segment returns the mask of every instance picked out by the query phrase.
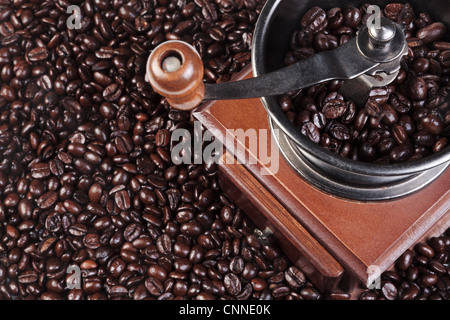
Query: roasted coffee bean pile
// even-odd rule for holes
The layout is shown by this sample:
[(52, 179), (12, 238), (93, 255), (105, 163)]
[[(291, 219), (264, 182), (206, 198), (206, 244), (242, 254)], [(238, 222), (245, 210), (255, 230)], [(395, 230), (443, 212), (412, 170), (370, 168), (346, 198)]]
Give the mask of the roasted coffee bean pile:
[[(343, 293), (321, 294), (309, 281), (302, 272), (289, 262), (271, 238), (262, 242), (255, 233), (253, 224), (219, 187), (215, 165), (174, 165), (170, 158), (171, 134), (175, 128), (191, 128), (189, 114), (171, 109), (165, 100), (158, 96), (144, 80), (144, 64), (151, 49), (166, 39), (180, 39), (193, 44), (202, 55), (206, 69), (205, 82), (225, 81), (249, 62), (249, 48), (253, 27), (263, 2), (250, 0), (184, 1), (157, 0), (149, 1), (43, 1), (0, 0), (0, 299), (338, 299), (349, 299), (351, 295)], [(75, 3), (81, 8), (81, 29), (69, 29), (66, 24), (69, 15), (65, 9)], [(437, 250), (435, 259), (448, 269), (447, 261), (440, 258), (448, 253), (449, 243), (444, 236), (444, 255)], [(74, 277), (76, 268), (80, 268), (80, 283)], [(422, 275), (427, 266), (415, 263)], [(448, 277), (441, 267), (438, 279)], [(442, 280), (438, 280), (434, 287), (442, 288)], [(68, 284), (81, 287), (69, 290)]]
[[(180, 39), (194, 45), (203, 57), (206, 68), (205, 81), (225, 81), (249, 62), (252, 31), (263, 2), (254, 0), (182, 1), (75, 1), (81, 9), (81, 29), (70, 29), (66, 26), (68, 1), (31, 2), (2, 0), (0, 4), (0, 67), (1, 71), (0, 120), (0, 299), (247, 299), (318, 298), (321, 294), (309, 284), (302, 272), (290, 264), (274, 244), (260, 242), (249, 219), (228, 198), (218, 187), (215, 165), (172, 165), (170, 152), (171, 132), (176, 128), (191, 128), (189, 113), (172, 110), (164, 99), (155, 94), (145, 80), (145, 62), (153, 47), (168, 39)], [(79, 267), (81, 271), (81, 288), (68, 289), (67, 284), (78, 285), (68, 268)]]
[[(399, 74), (392, 84), (372, 90), (366, 104), (358, 107), (353, 101), (345, 99), (339, 92), (342, 81), (333, 81), (280, 96), (280, 106), (294, 125), (313, 142), (341, 156), (358, 161), (386, 164), (417, 160), (442, 150), (447, 146), (450, 133), (450, 110), (448, 98), (450, 93), (450, 43), (443, 40), (448, 31), (443, 23), (434, 21), (427, 13), (416, 14), (410, 4), (391, 3), (385, 7), (381, 14), (404, 26), (409, 49), (408, 55), (403, 60), (408, 67), (403, 66)], [(286, 66), (307, 58), (318, 52), (335, 49), (355, 36), (357, 30), (366, 23), (371, 14), (367, 12), (368, 3), (360, 8), (351, 7), (333, 8), (326, 12), (318, 7), (314, 7), (301, 18), (298, 29), (291, 37), (290, 49), (285, 58)]]

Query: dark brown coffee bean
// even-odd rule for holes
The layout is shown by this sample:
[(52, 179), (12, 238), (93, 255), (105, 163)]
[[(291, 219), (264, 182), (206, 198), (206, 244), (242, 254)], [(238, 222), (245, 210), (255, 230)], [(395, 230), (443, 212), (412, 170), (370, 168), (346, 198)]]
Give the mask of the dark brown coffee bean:
[(438, 276), (435, 274), (424, 274), (420, 279), (420, 284), (425, 288), (434, 286), (438, 281)]
[(91, 174), (94, 170), (94, 168), (91, 163), (90, 163), (84, 159), (80, 158), (76, 158), (73, 163), (77, 170), (84, 174)]
[(99, 236), (96, 234), (92, 233), (84, 236), (83, 240), (83, 244), (88, 248), (93, 249), (98, 249), (101, 245)]
[(31, 218), (32, 216), (32, 210), (33, 208), (32, 203), (30, 200), (26, 199), (22, 199), (18, 204), (18, 209), (17, 207), (18, 213), (22, 219), (27, 220)]
[(414, 101), (419, 101), (424, 100), (426, 99), (428, 94), (427, 89), (427, 85), (425, 81), (420, 77), (415, 77), (410, 80), (409, 87), (409, 95), (412, 99)]
[(302, 298), (303, 298), (306, 300), (318, 300), (320, 297), (320, 293), (315, 289), (313, 287), (307, 286), (300, 290), (300, 292), (299, 292)]
[(31, 174), (33, 178), (41, 179), (47, 177), (51, 174), (50, 168), (48, 163), (37, 163), (31, 167)]
[(159, 236), (156, 242), (157, 247), (158, 251), (164, 254), (170, 253), (172, 250), (172, 244), (171, 240), (168, 235), (164, 234), (160, 235), (162, 236)]
[(49, 191), (41, 196), (37, 199), (37, 205), (42, 209), (47, 209), (54, 205), (56, 202), (58, 198), (58, 197), (57, 193), (53, 191)]
[(129, 136), (127, 135), (120, 135), (115, 138), (115, 144), (118, 151), (123, 154), (129, 154), (133, 149), (133, 142)]
[(272, 291), (272, 294), (275, 299), (279, 299), (288, 295), (289, 295), (290, 291), (290, 289), (288, 287), (284, 286), (280, 286), (278, 287)]
[(238, 295), (241, 291), (242, 289), (242, 285), (240, 280), (238, 276), (233, 273), (230, 273), (224, 276), (224, 284), (227, 291), (230, 295), (234, 296)]
[(370, 99), (374, 99), (377, 103), (381, 105), (389, 101), (389, 92), (387, 88), (388, 87), (379, 87), (371, 90), (370, 94), (369, 92), (369, 97)]
[(398, 270), (405, 271), (410, 267), (413, 261), (414, 255), (414, 253), (410, 250), (408, 249), (400, 256), (396, 262), (396, 267)]
[(433, 146), (435, 142), (435, 136), (427, 131), (423, 130), (420, 131), (415, 133), (412, 138), (413, 138), (414, 143), (419, 146), (428, 147), (433, 147)]
[(391, 161), (396, 162), (402, 162), (407, 160), (412, 156), (413, 152), (412, 148), (408, 145), (404, 144), (398, 146), (391, 150), (389, 154)]
[(396, 92), (391, 95), (391, 96), (389, 100), (390, 105), (396, 110), (398, 114), (404, 114), (408, 112), (411, 108), (412, 105), (408, 98), (407, 98), (403, 95), (397, 92)]
[(0, 96), (6, 100), (6, 101), (13, 102), (17, 97), (16, 90), (12, 87), (8, 85), (4, 84), (3, 84), (0, 89)]
[(24, 284), (28, 284), (36, 282), (38, 279), (38, 274), (34, 271), (26, 271), (20, 274), (19, 273), (18, 279), (19, 283)]
[(419, 294), (420, 290), (416, 285), (412, 285), (401, 293), (400, 298), (403, 300), (414, 300)]
[(368, 99), (364, 107), (364, 109), (367, 114), (368, 115), (374, 117), (378, 117), (381, 115), (382, 111), (381, 106), (373, 99)]
[(81, 236), (85, 235), (87, 231), (87, 227), (85, 225), (79, 224), (75, 224), (71, 226), (70, 226), (69, 230), (70, 234), (74, 235), (75, 236)]
[(330, 135), (338, 140), (346, 141), (351, 139), (351, 133), (350, 128), (338, 122), (335, 122), (330, 125), (329, 131)]
[(447, 30), (444, 24), (439, 22), (435, 22), (435, 23), (429, 25), (418, 30), (417, 33), (417, 37), (423, 41), (425, 43), (429, 43), (441, 40), (445, 35), (447, 31)]
[(196, 236), (200, 235), (202, 231), (202, 227), (201, 226), (198, 222), (194, 221), (190, 221), (190, 222), (183, 223), (180, 227), (180, 231), (184, 234), (188, 236)]
[(162, 129), (158, 130), (155, 136), (155, 140), (156, 146), (161, 147), (167, 146), (170, 142), (170, 132), (166, 129)]
[(359, 148), (359, 150), (358, 154), (361, 160), (364, 161), (369, 162), (374, 160), (376, 155), (376, 150), (372, 145), (370, 142), (363, 142)]
[(118, 99), (122, 93), (122, 90), (118, 84), (114, 83), (112, 83), (104, 89), (103, 93), (103, 97), (108, 101), (114, 101)]
[(229, 264), (230, 271), (231, 271), (236, 274), (240, 274), (244, 269), (245, 264), (242, 258), (238, 256), (236, 257), (234, 257), (230, 262), (230, 266)]
[(343, 12), (344, 20), (344, 24), (352, 28), (357, 28), (361, 22), (362, 20), (362, 16), (360, 11), (358, 8), (352, 7), (351, 8), (350, 6), (345, 8)]
[(335, 119), (339, 118), (343, 116), (347, 110), (347, 105), (343, 100), (337, 99), (332, 99), (325, 104), (322, 110), (323, 113), (327, 119)]
[(131, 205), (131, 202), (130, 197), (127, 190), (122, 190), (115, 193), (114, 197), (116, 205), (122, 210), (126, 210), (130, 209)]
[(434, 114), (430, 113), (420, 119), (420, 123), (423, 127), (426, 130), (432, 134), (437, 135), (441, 134), (443, 132), (444, 128), (444, 124), (441, 118), (438, 116)]
[(39, 62), (45, 60), (49, 57), (50, 54), (47, 48), (43, 47), (38, 47), (31, 49), (28, 53), (28, 59), (32, 62)]
[(314, 7), (305, 13), (300, 22), (301, 27), (306, 30), (315, 33), (322, 31), (326, 28), (328, 23), (327, 16), (324, 10), (319, 7)]
[(397, 289), (394, 284), (393, 284), (390, 282), (386, 282), (382, 287), (381, 289), (383, 294), (386, 299), (391, 300), (395, 300), (397, 297), (398, 293)]
[(301, 128), (301, 133), (315, 143), (319, 143), (320, 141), (320, 133), (317, 127), (312, 122), (308, 121), (309, 122), (304, 123), (302, 127)]
[(420, 255), (430, 259), (434, 257), (435, 253), (433, 249), (428, 245), (423, 243), (420, 243), (416, 245), (414, 249)]
[(145, 286), (149, 293), (154, 296), (158, 296), (162, 294), (164, 289), (164, 287), (160, 280), (157, 279), (153, 277), (150, 277), (145, 280)]
[(132, 242), (139, 237), (142, 231), (142, 227), (139, 224), (135, 223), (131, 223), (125, 228), (124, 233), (124, 239), (129, 242)]
[[(438, 60), (442, 67), (446, 68), (450, 67), (450, 50), (446, 50), (446, 51), (441, 52), (438, 57)], [(439, 68), (438, 69), (439, 71)]]
[(404, 5), (399, 3), (388, 3), (384, 9), (384, 13), (386, 16), (387, 17), (394, 21), (398, 20), (399, 17)]
[(395, 124), (392, 128), (392, 134), (397, 144), (403, 144), (407, 142), (408, 138), (408, 137), (405, 127), (400, 124)]
[(292, 266), (285, 272), (284, 276), (287, 282), (290, 286), (294, 288), (298, 288), (304, 285), (306, 281), (306, 278), (302, 271)]
[(441, 152), (448, 144), (448, 139), (446, 137), (442, 137), (438, 139), (433, 146), (432, 151), (435, 153)]

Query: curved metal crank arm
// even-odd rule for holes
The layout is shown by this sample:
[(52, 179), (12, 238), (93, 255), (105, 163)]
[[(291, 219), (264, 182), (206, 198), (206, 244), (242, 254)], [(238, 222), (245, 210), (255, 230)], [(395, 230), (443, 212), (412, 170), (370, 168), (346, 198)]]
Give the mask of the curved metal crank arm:
[[(240, 99), (279, 95), (333, 80), (344, 80), (342, 92), (348, 93), (347, 98), (354, 97), (362, 104), (371, 87), (384, 83), (377, 80), (381, 74), (386, 74), (383, 80), (392, 81), (400, 68), (400, 63), (403, 55), (407, 53), (407, 45), (402, 28), (387, 18), (382, 17), (380, 27), (370, 26), (364, 26), (360, 29), (355, 37), (336, 49), (320, 53), (285, 68), (250, 79), (219, 84), (203, 84), (203, 63), (200, 56), (193, 47), (180, 41), (170, 41), (162, 44), (154, 49), (147, 62), (147, 79), (156, 92), (166, 97), (170, 105), (180, 110), (191, 110), (200, 104), (202, 100), (217, 100)], [(354, 95), (354, 83), (358, 89)], [(347, 80), (353, 80), (346, 85)]]
[(261, 76), (240, 81), (217, 84), (205, 84), (205, 100), (221, 100), (254, 98), (271, 95), (272, 96), (284, 94), (296, 90), (312, 86), (316, 84), (334, 80), (348, 80), (356, 78), (379, 66), (380, 63), (369, 60), (359, 53), (356, 36), (344, 45), (333, 50), (319, 53), (311, 57), (284, 68), (278, 70)]

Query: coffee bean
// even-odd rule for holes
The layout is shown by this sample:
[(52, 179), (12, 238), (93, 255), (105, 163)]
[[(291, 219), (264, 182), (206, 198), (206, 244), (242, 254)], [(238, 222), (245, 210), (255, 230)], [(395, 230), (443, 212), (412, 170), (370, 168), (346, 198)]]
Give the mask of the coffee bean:
[(279, 299), (288, 295), (289, 295), (290, 291), (290, 289), (288, 287), (284, 286), (280, 286), (278, 287), (272, 291), (272, 294), (275, 299)]
[(58, 198), (58, 196), (55, 191), (50, 191), (40, 196), (37, 200), (37, 205), (42, 209), (47, 209), (54, 205), (56, 202)]
[(378, 117), (381, 115), (382, 111), (382, 110), (379, 104), (373, 99), (368, 99), (364, 107), (364, 109), (367, 114), (368, 115), (374, 117)]
[(394, 92), (391, 96), (389, 100), (390, 105), (400, 114), (404, 114), (408, 112), (411, 108), (412, 105), (408, 98), (407, 98), (399, 92)]
[(438, 60), (442, 67), (446, 68), (450, 67), (450, 50), (446, 50), (446, 51), (441, 52), (438, 57)]
[(399, 17), (404, 5), (399, 3), (390, 3), (385, 6), (384, 13), (386, 16), (387, 17), (394, 21), (398, 20), (398, 16)]
[(302, 18), (300, 22), (301, 27), (306, 30), (314, 33), (318, 33), (326, 28), (328, 23), (327, 16), (325, 12), (322, 8), (318, 7), (314, 7), (306, 12)]
[(304, 285), (306, 281), (306, 278), (302, 271), (292, 266), (285, 272), (284, 276), (287, 282), (290, 286), (294, 288), (298, 288)]
[(21, 217), (23, 220), (27, 220), (31, 218), (32, 218), (32, 203), (30, 200), (26, 199), (21, 199), (18, 205), (18, 213)]
[(345, 141), (351, 139), (351, 133), (350, 129), (346, 126), (338, 122), (335, 122), (330, 125), (329, 132), (331, 136), (339, 140), (343, 140)]
[(432, 149), (434, 153), (437, 153), (443, 150), (448, 144), (448, 139), (446, 137), (442, 137), (438, 139), (433, 146), (433, 149)]
[(213, 190), (211, 189), (206, 189), (206, 190), (202, 192), (198, 198), (199, 204), (200, 205), (204, 207), (206, 207), (210, 205), (214, 200), (215, 195)]
[(415, 77), (410, 80), (409, 89), (410, 96), (414, 101), (418, 101), (425, 100), (427, 97), (427, 86), (426, 81), (419, 77)]
[(242, 289), (242, 285), (240, 280), (237, 275), (236, 276), (234, 273), (230, 273), (224, 276), (224, 284), (227, 291), (230, 295), (234, 296), (238, 295), (241, 291)]
[(413, 152), (411, 147), (409, 145), (403, 144), (398, 146), (391, 150), (389, 154), (391, 161), (396, 162), (402, 162), (407, 160), (411, 157)]
[(308, 121), (309, 122), (304, 123), (301, 129), (301, 133), (307, 137), (312, 141), (315, 143), (319, 143), (320, 141), (320, 133), (317, 127), (312, 122)]
[(114, 197), (116, 205), (122, 210), (128, 210), (131, 206), (131, 202), (130, 197), (127, 191), (126, 190), (122, 190), (115, 193)]
[(394, 284), (393, 284), (390, 282), (386, 282), (382, 287), (381, 289), (383, 294), (386, 299), (391, 300), (395, 300), (397, 297), (398, 293), (397, 289)]
[(29, 51), (27, 56), (30, 61), (33, 62), (39, 62), (48, 58), (50, 54), (47, 48), (43, 47), (37, 47), (35, 48), (34, 48)]
[(420, 243), (414, 247), (415, 250), (418, 254), (430, 259), (433, 258), (433, 257), (435, 254), (434, 250), (428, 245), (426, 244)]
[(429, 25), (425, 27), (424, 27), (417, 31), (417, 37), (426, 43), (429, 43), (441, 40), (445, 35), (447, 31), (447, 30), (444, 24), (439, 22), (435, 22), (435, 23)]
[(414, 253), (410, 250), (408, 249), (402, 254), (396, 262), (396, 268), (402, 271), (406, 271), (413, 261)]
[(345, 8), (343, 12), (344, 20), (344, 24), (352, 28), (357, 28), (361, 22), (362, 18), (361, 12), (358, 8), (352, 7), (351, 8), (350, 6)]
[(162, 234), (162, 235), (158, 237), (156, 244), (159, 251), (160, 252), (164, 254), (170, 253), (172, 250), (172, 243), (168, 235), (164, 234)]
[(238, 256), (236, 257), (234, 257), (230, 262), (230, 266), (229, 264), (230, 271), (231, 271), (236, 274), (237, 274), (241, 273), (244, 269), (245, 264), (242, 258)]
[(51, 174), (50, 168), (48, 163), (37, 163), (31, 167), (31, 174), (33, 178), (41, 179), (47, 177)]
[(421, 130), (421, 131), (414, 133), (412, 138), (413, 138), (414, 143), (418, 146), (428, 147), (432, 147), (433, 146), (435, 142), (435, 138), (434, 135), (425, 130)]
[(337, 99), (332, 99), (325, 104), (322, 110), (323, 113), (327, 119), (335, 119), (339, 118), (343, 116), (347, 110), (347, 105), (343, 100)]
[(108, 101), (114, 101), (118, 99), (122, 93), (122, 89), (120, 87), (117, 83), (112, 83), (104, 89), (103, 93), (103, 97)]
[(438, 278), (437, 275), (433, 274), (426, 274), (421, 277), (420, 282), (421, 285), (426, 288), (429, 287), (433, 286), (438, 282)]
[(140, 236), (142, 229), (140, 225), (136, 223), (131, 223), (125, 228), (124, 233), (124, 239), (129, 242), (132, 242)]
[(437, 135), (441, 134), (444, 129), (444, 124), (442, 120), (439, 116), (430, 113), (420, 119), (420, 123), (423, 127), (424, 129), (433, 134)]
[(190, 222), (183, 223), (180, 227), (180, 231), (184, 234), (188, 236), (196, 236), (200, 235), (202, 231), (202, 227), (201, 226), (198, 222), (194, 221), (190, 221)]
[(416, 285), (412, 285), (412, 286), (403, 291), (403, 292), (400, 297), (403, 300), (414, 300), (419, 294), (420, 290)]
[(315, 289), (313, 287), (307, 286), (300, 290), (300, 292), (299, 292), (302, 298), (306, 300), (316, 300), (320, 298), (320, 293)]
[(406, 129), (400, 124), (395, 124), (392, 128), (392, 133), (394, 138), (398, 145), (399, 144), (403, 144), (407, 142), (408, 141), (408, 137)]
[(150, 277), (145, 280), (145, 286), (149, 293), (154, 296), (158, 296), (163, 293), (164, 288), (162, 282), (157, 279), (153, 277)]
[(86, 234), (87, 230), (86, 226), (81, 224), (75, 224), (71, 226), (70, 226), (69, 230), (70, 234), (74, 235), (75, 236), (82, 236)]

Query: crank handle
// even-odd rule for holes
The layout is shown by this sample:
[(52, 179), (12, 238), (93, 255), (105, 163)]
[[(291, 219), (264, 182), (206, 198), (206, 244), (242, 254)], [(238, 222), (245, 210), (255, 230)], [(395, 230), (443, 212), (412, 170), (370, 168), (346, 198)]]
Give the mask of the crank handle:
[(392, 74), (400, 68), (400, 59), (408, 51), (402, 28), (386, 18), (382, 22), (382, 30), (374, 30), (365, 26), (359, 31), (357, 36), (351, 39), (345, 44), (333, 50), (321, 52), (311, 57), (279, 70), (246, 80), (216, 84), (203, 84), (203, 63), (200, 56), (193, 47), (182, 41), (169, 41), (160, 45), (153, 51), (148, 60), (146, 77), (156, 92), (166, 97), (168, 102), (172, 107), (183, 110), (191, 110), (205, 100), (243, 99), (278, 95), (333, 80), (349, 80), (357, 78), (365, 74), (374, 74), (378, 72), (387, 72)]

